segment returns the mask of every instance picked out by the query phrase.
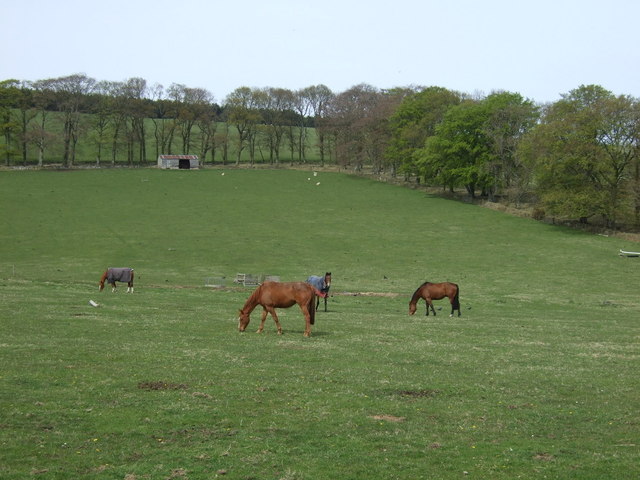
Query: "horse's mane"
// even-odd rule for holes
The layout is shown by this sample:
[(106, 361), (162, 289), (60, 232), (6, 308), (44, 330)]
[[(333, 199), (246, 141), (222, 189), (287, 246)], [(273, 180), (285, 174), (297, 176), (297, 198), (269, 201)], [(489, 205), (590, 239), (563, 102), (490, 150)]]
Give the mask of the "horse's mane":
[(410, 303), (412, 304), (417, 303), (417, 302), (421, 297), (420, 293), (421, 289), (429, 283), (431, 282), (425, 282), (417, 288), (413, 294)]
[(244, 313), (245, 309), (251, 306), (251, 310), (257, 306), (259, 302), (259, 298), (261, 294), (262, 285), (259, 285), (252, 293), (248, 298), (245, 303), (242, 309)]

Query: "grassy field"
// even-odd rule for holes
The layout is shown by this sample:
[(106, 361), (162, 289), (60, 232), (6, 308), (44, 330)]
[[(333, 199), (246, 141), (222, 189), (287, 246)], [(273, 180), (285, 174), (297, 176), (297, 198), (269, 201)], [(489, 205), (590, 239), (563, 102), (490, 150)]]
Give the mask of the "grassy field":
[[(4, 224), (0, 234), (0, 479), (58, 479), (422, 479), (634, 479), (640, 477), (640, 379), (640, 304), (636, 290), (640, 279), (640, 258), (619, 258), (618, 249), (638, 251), (638, 244), (560, 228), (347, 175), (283, 170), (209, 170), (188, 172), (135, 169), (0, 172), (0, 202)], [(278, 275), (284, 282), (326, 272), (334, 273), (328, 312), (319, 311), (311, 338), (303, 338), (304, 321), (297, 307), (279, 312), (285, 335), (278, 336), (270, 318), (263, 335), (254, 334), (260, 314), (257, 310), (246, 334), (237, 332), (236, 313), (252, 290), (231, 283), (237, 272)], [(447, 304), (440, 300), (438, 316), (407, 315), (410, 294), (425, 280), (458, 282), (461, 289), (462, 317), (449, 318)], [(132, 266), (137, 273), (135, 294), (97, 292), (98, 277), (107, 266)], [(207, 277), (227, 278), (227, 289), (204, 287)]]

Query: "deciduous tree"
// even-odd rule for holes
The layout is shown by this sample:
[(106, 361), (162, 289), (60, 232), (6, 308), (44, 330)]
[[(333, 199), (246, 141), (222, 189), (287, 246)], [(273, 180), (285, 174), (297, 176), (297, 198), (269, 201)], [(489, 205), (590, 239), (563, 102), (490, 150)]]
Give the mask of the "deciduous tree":
[(63, 77), (56, 78), (51, 80), (50, 84), (56, 94), (56, 101), (59, 109), (63, 114), (63, 143), (64, 147), (63, 158), (63, 165), (68, 167), (73, 165), (75, 159), (76, 147), (79, 138), (81, 117), (80, 113), (84, 102), (89, 94), (93, 91), (96, 81), (83, 73), (79, 73)]
[(240, 162), (242, 153), (247, 146), (255, 132), (256, 126), (260, 119), (260, 114), (256, 104), (256, 97), (252, 89), (248, 87), (239, 87), (229, 94), (226, 99), (225, 106), (227, 110), (227, 116), (228, 122), (236, 128), (238, 135), (237, 139), (236, 162), (237, 166)]
[(9, 167), (14, 151), (14, 137), (19, 130), (19, 126), (12, 112), (18, 102), (19, 92), (19, 81), (11, 79), (0, 82), (0, 129), (4, 138), (4, 142), (3, 146), (4, 150), (5, 165)]
[(619, 217), (630, 209), (625, 207), (633, 197), (634, 171), (638, 156), (638, 135), (639, 121), (637, 100), (624, 96), (616, 97), (609, 91), (597, 85), (587, 85), (571, 91), (546, 109), (540, 125), (533, 130), (527, 140), (529, 157), (535, 164), (537, 180), (536, 184), (544, 209), (552, 215), (586, 219), (597, 214), (601, 215), (609, 226), (615, 227)]
[(460, 104), (462, 94), (443, 88), (434, 86), (413, 91), (404, 97), (401, 103), (390, 118), (390, 124), (391, 138), (386, 153), (393, 170), (399, 170), (409, 174), (415, 174), (417, 170), (413, 154), (416, 150), (424, 147), (426, 139), (434, 135), (436, 126), (441, 123), (447, 110), (451, 107)]

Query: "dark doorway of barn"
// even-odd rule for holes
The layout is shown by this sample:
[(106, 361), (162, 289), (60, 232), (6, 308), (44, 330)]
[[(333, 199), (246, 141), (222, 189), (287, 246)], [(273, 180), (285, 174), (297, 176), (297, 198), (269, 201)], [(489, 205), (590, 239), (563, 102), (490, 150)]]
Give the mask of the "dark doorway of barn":
[(190, 160), (188, 159), (180, 159), (179, 162), (179, 169), (190, 169)]

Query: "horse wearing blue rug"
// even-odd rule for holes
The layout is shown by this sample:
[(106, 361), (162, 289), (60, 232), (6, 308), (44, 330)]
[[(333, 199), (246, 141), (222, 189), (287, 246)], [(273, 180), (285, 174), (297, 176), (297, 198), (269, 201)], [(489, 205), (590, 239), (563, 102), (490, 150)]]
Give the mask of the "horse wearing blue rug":
[(116, 292), (116, 282), (128, 283), (127, 293), (133, 293), (134, 272), (132, 268), (108, 268), (102, 275), (99, 285), (99, 291), (103, 291), (105, 282), (106, 282), (112, 286), (112, 292)]
[(315, 309), (318, 310), (320, 301), (320, 298), (324, 298), (324, 311), (327, 312), (327, 302), (328, 294), (331, 284), (331, 272), (326, 272), (324, 277), (318, 276), (309, 276), (306, 282), (314, 287), (318, 291), (317, 296), (317, 300)]

